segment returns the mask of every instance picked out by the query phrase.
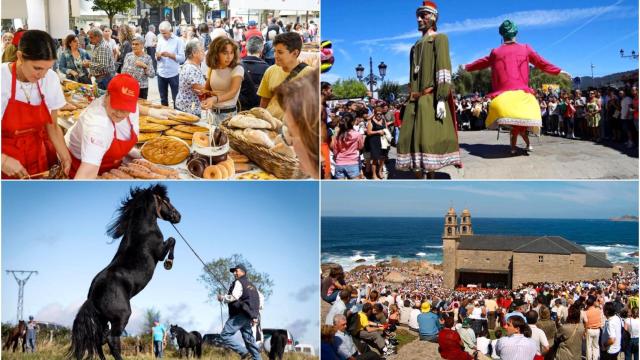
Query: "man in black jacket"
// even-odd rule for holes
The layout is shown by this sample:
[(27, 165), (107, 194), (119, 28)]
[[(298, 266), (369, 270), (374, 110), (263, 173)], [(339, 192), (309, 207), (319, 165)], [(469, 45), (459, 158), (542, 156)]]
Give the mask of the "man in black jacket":
[[(234, 274), (236, 280), (231, 285), (227, 295), (218, 295), (218, 300), (228, 304), (229, 312), (229, 318), (225, 324), (220, 336), (224, 345), (230, 349), (240, 354), (241, 359), (252, 358), (255, 360), (261, 360), (260, 351), (252, 332), (252, 324), (258, 320), (259, 314), (259, 300), (258, 289), (246, 278), (246, 266), (239, 264), (229, 270)], [(245, 347), (233, 337), (239, 331), (241, 332)]]
[(259, 106), (260, 102), (260, 97), (256, 94), (265, 72), (270, 65), (260, 58), (263, 50), (264, 43), (262, 38), (254, 36), (247, 41), (247, 56), (241, 61), (241, 65), (244, 69), (244, 77), (241, 86), (239, 98), (242, 110), (247, 110)]

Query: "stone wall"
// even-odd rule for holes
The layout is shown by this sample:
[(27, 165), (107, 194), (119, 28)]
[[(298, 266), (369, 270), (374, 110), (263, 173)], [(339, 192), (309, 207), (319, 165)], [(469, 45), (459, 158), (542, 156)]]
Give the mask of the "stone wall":
[(508, 271), (511, 258), (513, 253), (510, 251), (495, 251), (473, 250), (458, 250), (456, 255), (457, 261), (457, 269), (472, 269), (489, 270)]

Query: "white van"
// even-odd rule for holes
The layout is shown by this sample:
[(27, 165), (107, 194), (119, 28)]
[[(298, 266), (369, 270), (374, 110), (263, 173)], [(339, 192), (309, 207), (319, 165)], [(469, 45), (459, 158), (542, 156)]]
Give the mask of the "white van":
[(298, 344), (294, 346), (295, 352), (299, 352), (308, 355), (315, 356), (315, 351), (313, 347), (311, 345), (307, 344)]

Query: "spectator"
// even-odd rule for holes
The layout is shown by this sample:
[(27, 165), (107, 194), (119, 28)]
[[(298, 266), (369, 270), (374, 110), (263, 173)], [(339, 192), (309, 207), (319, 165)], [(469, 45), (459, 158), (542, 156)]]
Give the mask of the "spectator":
[(205, 56), (204, 48), (199, 40), (195, 39), (188, 42), (185, 47), (185, 53), (186, 61), (180, 69), (179, 78), (179, 88), (175, 106), (179, 110), (199, 116), (201, 115), (201, 107), (200, 98), (197, 92), (204, 90), (205, 79), (200, 69), (201, 64)]
[(500, 359), (500, 358), (497, 354), (497, 343), (502, 337), (503, 333), (501, 329), (496, 329), (494, 333), (495, 337), (495, 339), (491, 340), (491, 345), (492, 349), (491, 358), (494, 359)]
[[(275, 99), (279, 106), (284, 112), (284, 124), (281, 137), (275, 140), (283, 139), (283, 145), (290, 145), (300, 162), (300, 168), (305, 175), (315, 179), (320, 178), (319, 169), (319, 145), (320, 111), (318, 102), (319, 98), (319, 72), (315, 70), (293, 81), (285, 82), (275, 91)], [(296, 96), (296, 94), (305, 94), (305, 96)]]
[(209, 29), (206, 23), (201, 23), (198, 27), (199, 38), (203, 45), (203, 49), (208, 49), (209, 45), (211, 42), (211, 37), (209, 33)]
[(207, 110), (212, 109), (215, 117), (214, 124), (218, 126), (226, 117), (235, 115), (237, 111), (236, 103), (239, 97), (241, 84), (244, 76), (244, 69), (239, 63), (239, 54), (237, 44), (232, 40), (226, 37), (218, 37), (212, 41), (207, 52), (206, 61), (209, 71), (207, 75), (205, 88), (209, 97), (201, 102), (202, 108)]
[(373, 313), (373, 306), (369, 303), (364, 303), (362, 310), (358, 314), (357, 337), (362, 340), (375, 346), (381, 355), (386, 357), (393, 354), (393, 350), (388, 349), (382, 336), (383, 327), (377, 326), (369, 326), (369, 318)]
[(606, 318), (603, 335), (604, 351), (601, 358), (603, 360), (616, 360), (621, 349), (622, 331), (622, 321), (615, 311), (615, 306), (613, 302), (608, 302), (604, 304), (603, 312)]
[(258, 94), (261, 98), (260, 107), (266, 108), (275, 118), (283, 119), (284, 112), (277, 102), (273, 100), (275, 89), (280, 85), (300, 76), (304, 76), (314, 70), (303, 62), (298, 60), (302, 47), (302, 42), (297, 34), (286, 33), (286, 34), (277, 35), (274, 42), (276, 65), (270, 66), (265, 73), (259, 88)]
[(423, 302), (421, 306), (421, 313), (417, 318), (419, 329), (419, 336), (421, 341), (427, 341), (437, 343), (438, 341), (438, 335), (439, 331), (442, 326), (441, 320), (439, 320), (438, 316), (435, 312), (436, 310), (434, 307), (433, 310), (428, 302)]
[(331, 304), (333, 304), (339, 295), (340, 290), (344, 289), (344, 272), (341, 267), (332, 267), (330, 271), (329, 276), (325, 277), (322, 281), (321, 288), (321, 295), (323, 300)]
[(476, 340), (476, 348), (478, 352), (483, 354), (486, 355), (491, 356), (490, 347), (491, 346), (491, 342), (487, 329), (483, 329), (478, 335), (478, 336)]
[(630, 341), (627, 348), (625, 352), (625, 360), (629, 360), (633, 358), (633, 360), (639, 360), (639, 343), (640, 323), (638, 307), (632, 307), (630, 312), (630, 316), (625, 320), (624, 324), (624, 328), (630, 335)]
[(384, 162), (388, 148), (388, 143), (386, 137), (384, 140), (384, 145), (382, 137), (385, 137), (385, 132), (386, 126), (384, 118), (380, 112), (381, 108), (377, 105), (375, 114), (368, 118), (365, 143), (366, 151), (370, 153), (369, 161), (370, 161), (369, 165), (371, 169), (371, 178), (375, 180), (380, 180), (384, 178)]
[[(120, 73), (123, 65), (125, 57), (132, 51), (132, 42), (134, 38), (135, 34), (129, 25), (121, 25), (118, 33), (118, 37), (120, 45), (118, 55), (118, 61), (117, 72)], [(144, 49), (141, 47), (141, 50), (143, 54)], [(144, 40), (141, 44), (141, 46), (144, 44)]]
[(340, 120), (338, 127), (338, 131), (334, 136), (331, 143), (331, 150), (333, 151), (335, 163), (335, 177), (338, 179), (356, 179), (360, 177), (360, 151), (364, 145), (364, 137), (354, 129), (355, 123), (355, 117), (350, 113), (345, 113)]
[(116, 41), (113, 39), (112, 34), (113, 36), (113, 31), (107, 27), (102, 31), (103, 37), (103, 38), (107, 44), (112, 53), (113, 58), (116, 59), (118, 58), (118, 49)]
[(275, 51), (274, 47), (273, 42), (276, 36), (276, 31), (272, 30), (267, 33), (266, 40), (267, 38), (267, 40), (264, 45), (263, 54), (263, 58), (270, 66), (275, 64)]
[(421, 303), (417, 302), (413, 307), (410, 313), (409, 318), (408, 325), (410, 329), (415, 331), (419, 333), (419, 328), (418, 317), (421, 313)]
[(438, 350), (441, 357), (448, 360), (473, 360), (472, 356), (463, 350), (464, 346), (461, 338), (457, 331), (454, 330), (455, 323), (453, 317), (444, 317), (444, 327), (438, 334), (438, 343), (439, 345)]
[(38, 329), (38, 325), (33, 316), (29, 316), (29, 320), (27, 324), (26, 344), (25, 345), (27, 352), (32, 352), (32, 353), (36, 352), (36, 334)]
[(537, 358), (541, 359), (545, 358), (543, 357), (549, 350), (549, 344), (546, 335), (543, 330), (538, 328), (536, 325), (538, 318), (538, 314), (535, 310), (530, 310), (525, 314), (527, 323), (529, 325), (531, 332), (531, 339), (536, 343), (537, 351)]
[(82, 66), (90, 68), (90, 75), (95, 77), (99, 88), (103, 90), (106, 90), (108, 83), (115, 74), (115, 66), (113, 53), (107, 42), (104, 38), (103, 32), (97, 28), (88, 31), (90, 42), (94, 47), (91, 56), (91, 60), (85, 60)]
[(13, 33), (9, 32), (4, 32), (6, 33), (2, 34), (2, 47), (0, 51), (0, 58), (8, 46), (12, 45), (12, 41), (14, 37)]
[(457, 330), (463, 343), (464, 347), (464, 351), (470, 354), (474, 354), (476, 350), (476, 337), (474, 332), (471, 326), (470, 319), (466, 318), (462, 321), (462, 326)]
[(562, 304), (562, 300), (560, 299), (556, 299), (551, 310), (552, 314), (552, 318), (561, 323), (565, 322), (568, 315), (567, 308), (567, 307)]
[(154, 321), (154, 325), (151, 330), (152, 336), (153, 337), (154, 351), (155, 358), (163, 358), (163, 350), (166, 345), (167, 333), (166, 329), (163, 324), (159, 324), (159, 319), (155, 318)]
[(79, 41), (77, 35), (69, 35), (64, 39), (65, 49), (66, 49), (61, 55), (59, 62), (59, 71), (64, 74), (65, 74), (67, 79), (86, 84), (91, 84), (91, 81), (89, 77), (89, 72), (87, 68), (82, 65), (85, 60), (90, 60), (89, 54), (81, 48), (79, 46)]
[(626, 136), (627, 140), (624, 145), (628, 148), (634, 147), (634, 144), (633, 137), (634, 139), (633, 130), (634, 127), (632, 123), (633, 119), (633, 114), (631, 110), (633, 105), (633, 100), (630, 95), (627, 91), (621, 90), (619, 93), (621, 100), (620, 102), (621, 112), (620, 120), (622, 124), (622, 129)]
[(335, 332), (335, 336), (333, 339), (333, 349), (337, 355), (337, 359), (342, 360), (372, 360), (381, 359), (378, 355), (370, 351), (363, 354), (359, 353), (351, 335), (346, 332), (347, 324), (346, 317), (342, 314), (336, 314), (333, 319), (333, 321)]
[(175, 102), (179, 86), (179, 66), (185, 59), (184, 46), (177, 36), (171, 32), (171, 24), (167, 21), (163, 21), (159, 26), (159, 30), (161, 34), (158, 38), (156, 49), (157, 70), (158, 88), (160, 95), (162, 105), (168, 106), (168, 89), (170, 86), (173, 103), (175, 107)]
[(261, 37), (254, 36), (247, 41), (247, 56), (241, 60), (241, 66), (243, 67), (245, 75), (242, 81), (239, 99), (242, 110), (247, 110), (259, 106), (260, 102), (260, 98), (257, 94), (258, 89), (264, 75), (269, 66), (265, 61), (260, 58), (263, 50), (263, 41)]
[(339, 291), (339, 299), (334, 302), (329, 311), (325, 319), (325, 324), (329, 325), (333, 325), (335, 321), (334, 322), (334, 317), (339, 314), (344, 314), (347, 309), (347, 306), (351, 297), (351, 289), (343, 289)]
[[(140, 86), (140, 92), (139, 97), (142, 99), (147, 99), (148, 95), (149, 79), (155, 77), (155, 73), (152, 59), (149, 55), (144, 53), (144, 38), (138, 35), (131, 42), (131, 46), (133, 50), (126, 55), (123, 60), (122, 73), (125, 74), (129, 74), (137, 80)], [(126, 30), (120, 30), (121, 38), (126, 32)]]
[(582, 354), (582, 345), (583, 341), (584, 327), (580, 320), (580, 309), (578, 305), (574, 304), (569, 308), (566, 323), (559, 327), (557, 336), (555, 340), (557, 350), (555, 354), (554, 360), (566, 360), (579, 359)]
[(152, 58), (154, 70), (157, 71), (157, 62), (155, 54), (156, 53), (157, 37), (155, 33), (155, 26), (151, 24), (148, 28), (148, 31), (145, 35), (145, 49), (147, 54)]
[(509, 337), (503, 337), (496, 343), (497, 355), (503, 360), (527, 360), (532, 359), (536, 356), (537, 348), (535, 341), (523, 335), (530, 330), (526, 322), (525, 317), (518, 313), (512, 313), (506, 315), (506, 330)]
[(252, 37), (256, 36), (262, 39), (263, 38), (262, 33), (258, 28), (257, 30), (257, 22), (253, 20), (249, 20), (247, 25), (247, 29), (244, 33), (244, 39), (245, 41), (249, 41)]
[(409, 299), (405, 299), (405, 300), (401, 302), (400, 311), (400, 321), (399, 319), (400, 324), (408, 326), (411, 312), (412, 312), (412, 308), (411, 303)]
[(555, 321), (551, 320), (551, 313), (548, 307), (544, 306), (539, 311), (540, 317), (536, 325), (540, 329), (545, 333), (550, 348), (554, 347), (553, 346), (555, 337), (557, 332), (556, 323)]
[(589, 95), (589, 101), (586, 106), (587, 125), (589, 129), (589, 139), (598, 142), (600, 141), (599, 135), (600, 117), (600, 107), (597, 96), (596, 97), (596, 92), (592, 90)]

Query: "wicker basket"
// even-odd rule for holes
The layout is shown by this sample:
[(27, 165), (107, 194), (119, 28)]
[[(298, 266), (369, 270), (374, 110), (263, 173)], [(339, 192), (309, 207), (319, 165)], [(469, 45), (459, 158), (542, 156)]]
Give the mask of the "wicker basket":
[[(287, 156), (250, 142), (243, 136), (236, 135), (232, 129), (227, 125), (231, 117), (230, 115), (218, 126), (227, 136), (232, 147), (246, 155), (250, 160), (258, 165), (264, 170), (272, 174), (281, 179), (297, 179), (305, 177), (299, 168), (299, 163), (296, 158)], [(244, 111), (237, 114), (248, 114), (248, 112)]]

